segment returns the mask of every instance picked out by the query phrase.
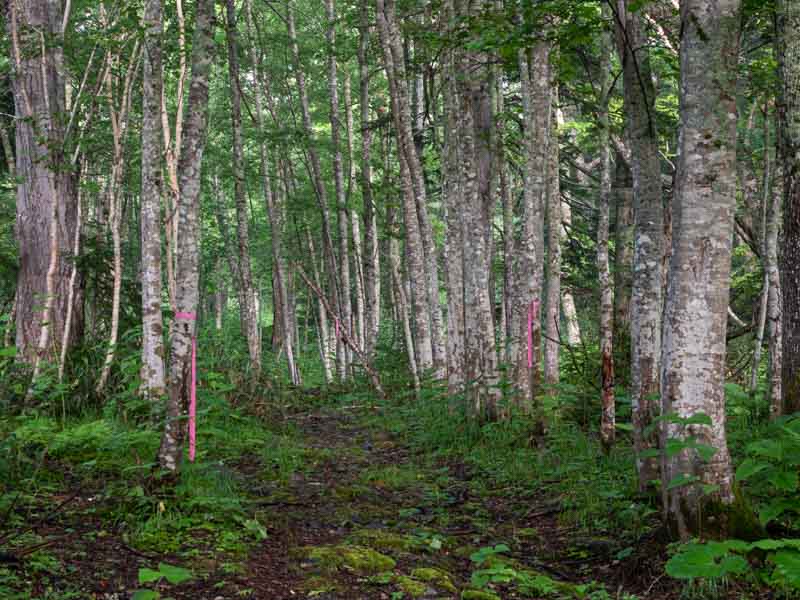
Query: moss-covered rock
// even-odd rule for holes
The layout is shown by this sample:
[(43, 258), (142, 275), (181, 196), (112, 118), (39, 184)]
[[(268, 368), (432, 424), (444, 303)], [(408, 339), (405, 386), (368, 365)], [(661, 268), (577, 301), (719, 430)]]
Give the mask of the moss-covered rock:
[(502, 600), (499, 596), (493, 593), (484, 591), (476, 590), (463, 590), (461, 597), (462, 600)]
[(449, 574), (437, 568), (423, 567), (414, 569), (411, 573), (411, 576), (416, 579), (433, 585), (436, 587), (446, 591), (455, 593), (457, 590)]
[(306, 547), (299, 550), (301, 555), (320, 567), (325, 572), (335, 571), (342, 568), (363, 575), (372, 575), (386, 571), (393, 570), (396, 564), (394, 559), (370, 548), (352, 545), (339, 545), (335, 546)]
[(372, 548), (380, 551), (389, 552), (410, 552), (416, 549), (420, 546), (419, 540), (411, 536), (405, 535), (382, 529), (363, 529), (355, 532), (349, 538), (353, 543)]
[(413, 578), (406, 576), (398, 576), (395, 582), (399, 589), (412, 598), (420, 598), (424, 596), (427, 590), (426, 584)]

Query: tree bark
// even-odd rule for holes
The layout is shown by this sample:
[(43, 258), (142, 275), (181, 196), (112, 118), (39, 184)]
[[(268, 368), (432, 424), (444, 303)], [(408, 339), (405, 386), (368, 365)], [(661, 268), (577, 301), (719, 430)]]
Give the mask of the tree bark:
[(780, 153), (782, 162), (784, 195), (783, 208), (783, 236), (780, 278), (782, 296), (783, 338), (782, 390), (784, 413), (789, 414), (800, 410), (800, 4), (791, 0), (779, 0), (777, 13), (778, 19), (778, 53), (780, 90), (778, 111), (780, 132)]
[[(615, 441), (615, 407), (614, 384), (613, 335), (613, 291), (611, 285), (611, 279), (609, 257), (609, 224), (611, 193), (612, 189), (611, 170), (609, 106), (611, 91), (611, 61), (612, 43), (610, 33), (603, 32), (601, 44), (601, 66), (598, 122), (601, 172), (598, 209), (597, 250), (597, 265), (600, 287), (600, 318), (601, 390), (601, 412), (600, 433), (601, 445), (607, 454)], [(607, 16), (608, 7), (603, 5), (603, 15)]]
[[(663, 414), (686, 419), (704, 412), (710, 424), (663, 423), (662, 444), (672, 439), (685, 442), (691, 438), (714, 449), (714, 455), (705, 461), (694, 448), (688, 447), (671, 456), (663, 455), (663, 491), (668, 519), (680, 537), (721, 534), (737, 537), (725, 508), (734, 502), (733, 477), (725, 430), (725, 401), (724, 392), (727, 315), (734, 211), (736, 203), (736, 85), (740, 16), (740, 0), (682, 0), (680, 140), (673, 211), (673, 235), (662, 349), (661, 393)], [(720, 515), (712, 522), (702, 518), (717, 505)]]
[(141, 369), (142, 393), (145, 398), (158, 399), (166, 393), (164, 335), (161, 303), (162, 293), (162, 266), (160, 224), (161, 188), (161, 139), (162, 135), (161, 104), (163, 89), (162, 62), (163, 10), (162, 0), (147, 0), (144, 16), (145, 33), (141, 145), (141, 210), (142, 286), (142, 365)]
[[(57, 362), (67, 312), (72, 262), (70, 258), (77, 221), (76, 177), (63, 153), (65, 147), (63, 115), (65, 111), (65, 92), (62, 17), (60, 4), (44, 0), (17, 0), (7, 3), (6, 24), (12, 55), (12, 82), (16, 119), (15, 135), (17, 190), (17, 218), (16, 233), (20, 251), (17, 285), (16, 342), (18, 360), (31, 365), (50, 358)], [(82, 310), (74, 309), (70, 339), (72, 344), (81, 339), (83, 325)], [(74, 307), (82, 306), (82, 292), (73, 296)], [(76, 290), (82, 290), (82, 278), (80, 274)]]
[(624, 99), (627, 134), (630, 144), (634, 194), (634, 235), (633, 284), (631, 303), (631, 389), (632, 417), (639, 486), (642, 491), (659, 478), (658, 460), (650, 455), (658, 444), (656, 437), (645, 433), (658, 415), (658, 404), (655, 398), (659, 390), (659, 383), (662, 319), (662, 301), (664, 238), (664, 213), (662, 199), (660, 158), (658, 152), (658, 137), (655, 121), (655, 93), (644, 26), (640, 12), (627, 9), (631, 0), (619, 0), (616, 13), (618, 50), (623, 67)]
[(180, 202), (178, 208), (178, 237), (175, 311), (195, 318), (175, 318), (172, 323), (169, 371), (169, 393), (166, 410), (166, 420), (158, 457), (161, 467), (175, 472), (180, 457), (184, 422), (181, 417), (190, 389), (190, 362), (193, 338), (196, 334), (196, 315), (199, 302), (199, 204), (203, 158), (208, 121), (209, 76), (214, 54), (215, 0), (199, 0), (196, 7), (194, 36), (191, 55), (191, 77), (178, 172), (179, 176)]
[[(518, 57), (523, 101), (524, 143), (522, 234), (518, 248), (518, 286), (515, 294), (514, 311), (518, 338), (513, 377), (519, 401), (523, 407), (539, 412), (536, 405), (541, 383), (541, 322), (539, 309), (542, 291), (544, 238), (543, 221), (547, 192), (546, 174), (548, 161), (548, 141), (550, 137), (552, 94), (549, 42), (538, 41), (530, 51), (520, 50)], [(545, 427), (543, 415), (538, 414), (539, 428), (543, 431)]]

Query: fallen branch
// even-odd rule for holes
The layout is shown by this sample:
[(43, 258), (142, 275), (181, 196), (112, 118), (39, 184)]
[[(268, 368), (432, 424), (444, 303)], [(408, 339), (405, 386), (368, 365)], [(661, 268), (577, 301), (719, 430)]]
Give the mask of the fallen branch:
[[(348, 346), (356, 355), (360, 359), (362, 367), (368, 375), (375, 390), (381, 399), (385, 399), (385, 393), (380, 382), (380, 378), (377, 372), (371, 366), (364, 351), (359, 347), (351, 337), (346, 326), (338, 328), (339, 335), (344, 344)], [(309, 288), (318, 298), (330, 316), (341, 323), (344, 323), (330, 305), (327, 299), (319, 288), (310, 279), (305, 273), (300, 265), (295, 264), (297, 271)]]

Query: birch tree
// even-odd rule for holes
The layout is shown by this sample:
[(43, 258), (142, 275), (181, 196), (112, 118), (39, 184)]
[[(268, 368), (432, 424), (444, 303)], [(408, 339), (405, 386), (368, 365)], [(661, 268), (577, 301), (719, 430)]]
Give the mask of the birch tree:
[(208, 122), (209, 78), (214, 54), (215, 2), (211, 0), (200, 0), (196, 6), (194, 35), (191, 54), (191, 75), (187, 108), (184, 125), (179, 167), (180, 201), (178, 208), (178, 238), (175, 309), (177, 317), (172, 323), (169, 371), (169, 392), (166, 409), (166, 420), (158, 456), (161, 467), (174, 472), (177, 468), (180, 456), (184, 421), (180, 418), (190, 392), (190, 363), (193, 338), (196, 334), (196, 315), (199, 304), (199, 204), (203, 160)]
[(650, 451), (658, 447), (654, 436), (646, 434), (659, 412), (656, 398), (659, 388), (663, 270), (662, 271), (664, 225), (658, 140), (655, 118), (655, 92), (645, 31), (641, 12), (629, 10), (630, 0), (619, 0), (615, 14), (617, 25), (617, 48), (623, 68), (624, 101), (627, 134), (631, 149), (631, 168), (633, 176), (634, 211), (634, 237), (633, 282), (631, 305), (631, 397), (634, 438), (640, 489), (644, 489), (659, 476), (658, 463)]
[(166, 391), (164, 337), (161, 300), (162, 294), (162, 264), (160, 230), (161, 182), (161, 102), (163, 82), (162, 64), (163, 6), (162, 0), (146, 0), (143, 22), (145, 28), (143, 90), (142, 94), (141, 165), (141, 206), (142, 290), (142, 393), (147, 398), (160, 398)]

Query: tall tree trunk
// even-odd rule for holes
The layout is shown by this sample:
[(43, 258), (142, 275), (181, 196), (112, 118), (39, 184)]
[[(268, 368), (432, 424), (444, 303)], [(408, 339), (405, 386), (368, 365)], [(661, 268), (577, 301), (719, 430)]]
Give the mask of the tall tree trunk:
[(397, 55), (402, 61), (402, 48), (393, 21), (393, 10), (384, 6), (384, 0), (377, 0), (377, 18), (384, 58), (384, 65), (389, 85), (395, 129), (397, 138), (405, 223), (406, 255), (412, 287), (411, 296), (414, 314), (414, 354), (418, 368), (424, 370), (434, 367), (433, 346), (431, 327), (431, 306), (429, 292), (429, 272), (426, 268), (425, 252), (418, 215), (418, 205), (426, 205), (424, 182), (419, 171), (419, 161), (414, 147), (404, 65), (397, 63)]
[[(778, 263), (778, 243), (783, 195), (782, 185), (775, 185), (771, 192), (767, 217), (765, 267), (769, 284), (768, 317), (769, 359), (769, 369), (768, 374), (770, 415), (773, 420), (783, 414), (782, 379), (783, 350), (782, 329), (782, 304), (781, 281)], [(781, 178), (779, 174), (775, 177), (775, 182), (780, 182)]]
[[(661, 386), (662, 412), (686, 419), (703, 412), (709, 419), (706, 424), (685, 425), (679, 422), (666, 422), (662, 428), (663, 441), (693, 439), (714, 449), (716, 453), (706, 461), (691, 446), (663, 459), (663, 485), (668, 519), (682, 539), (701, 532), (705, 536), (716, 532), (736, 537), (735, 523), (728, 519), (724, 507), (734, 502), (733, 479), (725, 429), (725, 401), (724, 392), (727, 316), (734, 212), (736, 203), (736, 84), (739, 38), (740, 0), (682, 0), (680, 140), (673, 213), (673, 236), (663, 338)], [(713, 523), (701, 516), (714, 505), (724, 508)]]
[(791, 0), (778, 0), (778, 51), (780, 91), (779, 96), (780, 154), (782, 160), (784, 195), (782, 261), (780, 273), (782, 298), (783, 334), (783, 345), (782, 386), (784, 410), (788, 415), (800, 410), (800, 4)]
[(659, 383), (662, 319), (662, 301), (664, 238), (664, 211), (662, 201), (661, 172), (655, 116), (655, 92), (641, 11), (632, 11), (628, 8), (631, 0), (619, 0), (616, 14), (618, 51), (623, 65), (624, 99), (627, 134), (630, 141), (634, 194), (634, 234), (633, 285), (631, 303), (631, 394), (634, 441), (640, 490), (644, 490), (659, 477), (658, 460), (648, 455), (659, 445), (656, 436), (646, 434), (659, 412), (656, 396), (659, 390)]
[[(560, 189), (559, 146), (558, 128), (555, 119), (551, 125), (551, 131), (547, 180), (548, 188), (546, 212), (547, 232), (547, 260), (545, 277), (546, 281), (544, 361), (544, 383), (551, 386), (559, 383), (560, 320), (561, 292), (561, 262), (562, 206)], [(555, 92), (553, 111), (557, 111), (557, 93)]]
[(249, 231), (249, 216), (246, 192), (245, 167), (242, 132), (240, 78), (239, 67), (239, 51), (235, 0), (226, 0), (226, 27), (230, 84), (230, 97), (233, 140), (233, 162), (234, 190), (237, 218), (238, 255), (241, 291), (241, 295), (245, 303), (239, 308), (243, 313), (243, 320), (248, 346), (252, 374), (256, 378), (261, 368), (261, 351), (259, 327), (259, 317), (256, 305), (256, 290), (253, 283), (250, 254)]
[(372, 131), (370, 127), (369, 84), (369, 66), (367, 61), (370, 38), (370, 19), (367, 0), (362, 1), (360, 16), (360, 27), (358, 53), (361, 139), (361, 188), (362, 194), (365, 244), (364, 251), (365, 325), (365, 351), (368, 357), (373, 358), (378, 339), (380, 324), (380, 269), (377, 221), (372, 189), (372, 172), (371, 163)]
[[(178, 236), (175, 308), (176, 316), (172, 323), (169, 371), (169, 393), (166, 410), (166, 421), (158, 456), (161, 467), (173, 471), (177, 469), (180, 456), (184, 422), (181, 415), (190, 393), (190, 369), (193, 339), (196, 334), (196, 315), (199, 303), (199, 216), (202, 167), (208, 121), (209, 76), (214, 55), (215, 0), (199, 0), (196, 6), (195, 25), (191, 56), (191, 77), (178, 172), (179, 176), (180, 202), (178, 208)], [(177, 318), (180, 313), (184, 318)]]
[[(517, 314), (514, 318), (519, 328), (516, 334), (518, 338), (517, 355), (514, 362), (514, 379), (519, 400), (524, 407), (540, 412), (536, 406), (536, 399), (540, 392), (541, 376), (541, 322), (539, 310), (542, 292), (544, 236), (543, 219), (548, 186), (545, 177), (547, 171), (552, 103), (552, 90), (549, 42), (537, 41), (530, 51), (520, 50), (518, 60), (521, 79), (524, 125), (524, 142), (522, 234), (518, 249), (519, 262), (518, 285), (515, 296), (514, 309)], [(544, 417), (538, 414), (540, 429), (544, 430)]]
[[(612, 189), (611, 170), (609, 106), (611, 91), (611, 61), (612, 43), (610, 33), (603, 32), (601, 44), (600, 89), (598, 123), (601, 171), (600, 192), (598, 207), (597, 254), (597, 266), (600, 286), (600, 318), (601, 390), (601, 412), (600, 433), (601, 445), (607, 454), (615, 441), (615, 410), (613, 344), (613, 291), (611, 285), (611, 279), (609, 257), (609, 224), (611, 193)], [(603, 4), (603, 15), (608, 16), (608, 7)]]
[[(492, 129), (489, 84), (489, 71), (486, 56), (474, 52), (455, 50), (451, 66), (455, 71), (451, 76), (455, 82), (456, 100), (455, 130), (459, 162), (460, 209), (454, 216), (463, 223), (462, 240), (465, 343), (465, 372), (467, 384), (467, 410), (475, 415), (495, 418), (497, 410), (496, 403), (499, 395), (496, 344), (493, 314), (493, 301), (490, 295), (490, 281), (492, 272), (490, 222), (492, 207), (490, 139)], [(466, 5), (454, 15), (459, 19), (467, 19), (475, 15)]]
[[(49, 358), (56, 361), (65, 323), (71, 275), (71, 252), (77, 220), (76, 177), (63, 153), (65, 147), (63, 115), (65, 111), (65, 93), (62, 18), (61, 4), (45, 0), (17, 0), (7, 3), (6, 22), (12, 61), (12, 82), (16, 119), (15, 135), (17, 190), (17, 218), (16, 233), (20, 249), (17, 285), (16, 342), (18, 360), (33, 365)], [(74, 310), (70, 343), (80, 340), (83, 326), (82, 310)], [(72, 295), (75, 307), (82, 306), (82, 293)], [(83, 290), (79, 280), (77, 290)]]
[(144, 16), (145, 33), (141, 145), (141, 201), (142, 295), (142, 365), (141, 369), (142, 393), (145, 398), (152, 399), (160, 398), (166, 393), (164, 335), (161, 304), (162, 292), (162, 266), (160, 224), (161, 188), (161, 139), (162, 133), (161, 112), (161, 103), (163, 84), (162, 63), (163, 9), (162, 0), (147, 0)]
[[(344, 184), (344, 176), (340, 137), (338, 74), (336, 59), (335, 6), (334, 0), (325, 0), (325, 8), (327, 21), (326, 36), (328, 44), (328, 89), (330, 105), (331, 142), (334, 182), (338, 215), (339, 251), (340, 301), (338, 312), (342, 326), (350, 335), (352, 331), (352, 311), (349, 248), (349, 224), (346, 192)], [(349, 370), (349, 351), (339, 337), (337, 352), (337, 371), (340, 379), (347, 378)]]

